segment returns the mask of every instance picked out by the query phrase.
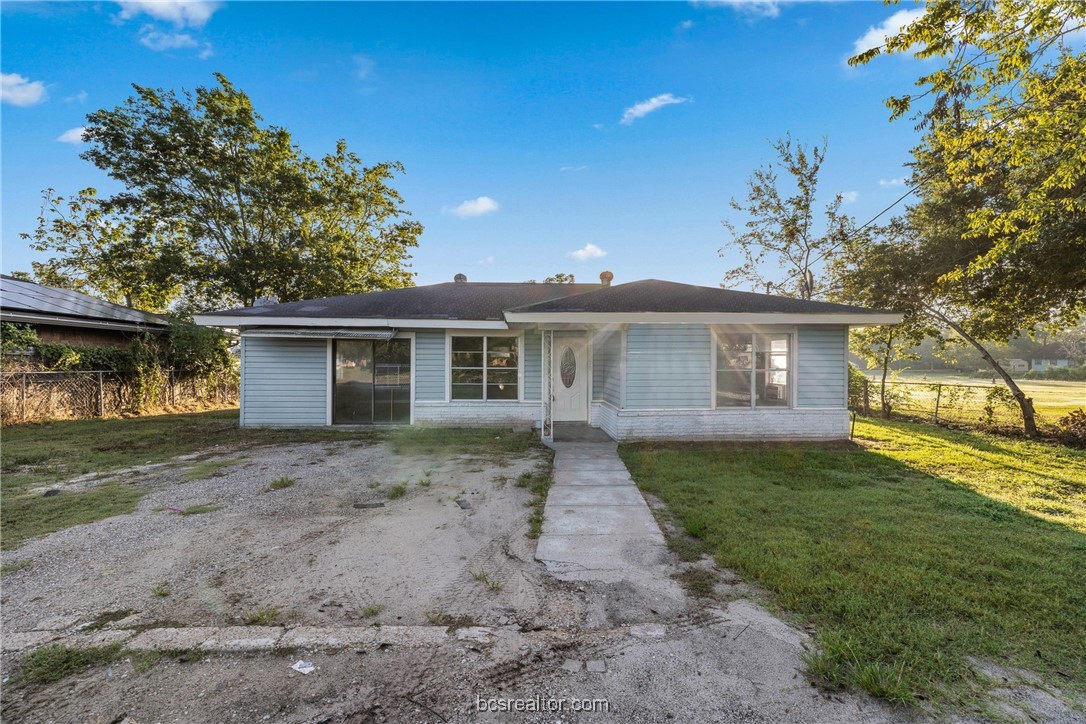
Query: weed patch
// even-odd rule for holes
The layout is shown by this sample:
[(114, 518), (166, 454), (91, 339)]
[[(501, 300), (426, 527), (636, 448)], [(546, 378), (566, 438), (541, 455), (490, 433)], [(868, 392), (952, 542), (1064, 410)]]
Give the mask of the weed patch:
[(54, 645), (41, 648), (25, 656), (14, 679), (18, 684), (23, 685), (52, 683), (94, 667), (112, 663), (121, 655), (122, 645), (118, 643), (106, 646), (79, 648), (62, 645)]
[(270, 607), (248, 612), (245, 614), (244, 619), (246, 625), (250, 625), (271, 626), (278, 625), (280, 613), (279, 609), (275, 607)]
[(296, 483), (295, 479), (285, 476), (283, 476), (271, 482), (269, 486), (269, 490), (281, 490), (292, 486)]
[(187, 516), (203, 514), (214, 512), (222, 509), (224, 506), (212, 503), (206, 503), (197, 505), (189, 506), (182, 510), (180, 514), (183, 516)]

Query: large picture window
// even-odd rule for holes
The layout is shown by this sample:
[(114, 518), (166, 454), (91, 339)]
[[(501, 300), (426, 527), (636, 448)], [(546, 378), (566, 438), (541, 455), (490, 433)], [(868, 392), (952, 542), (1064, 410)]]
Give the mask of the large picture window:
[(717, 335), (716, 350), (716, 408), (789, 407), (790, 370), (790, 335), (783, 333), (764, 334), (737, 332), (723, 332)]
[(478, 336), (453, 336), (451, 344), (451, 399), (456, 400), (517, 400), (519, 395), (519, 350), (518, 337)]

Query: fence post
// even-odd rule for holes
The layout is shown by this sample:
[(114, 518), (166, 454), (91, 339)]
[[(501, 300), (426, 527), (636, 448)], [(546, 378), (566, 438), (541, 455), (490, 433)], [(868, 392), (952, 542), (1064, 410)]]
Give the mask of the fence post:
[(98, 407), (98, 417), (104, 417), (105, 408), (104, 401), (104, 385), (103, 372), (98, 370), (97, 375), (97, 385)]
[(934, 416), (933, 423), (938, 423), (938, 418), (940, 401), (941, 397), (941, 383), (936, 383), (937, 396), (935, 401)]
[(24, 423), (26, 420), (26, 409), (27, 387), (27, 374), (23, 373), (21, 377), (21, 418)]

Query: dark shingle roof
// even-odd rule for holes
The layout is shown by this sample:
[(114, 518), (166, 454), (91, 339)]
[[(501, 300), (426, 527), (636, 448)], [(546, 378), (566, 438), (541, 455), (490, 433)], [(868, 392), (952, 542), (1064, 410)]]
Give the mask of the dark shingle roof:
[(233, 317), (252, 317), (255, 324), (262, 317), (440, 319), (483, 320), (502, 320), (505, 310), (555, 299), (600, 288), (600, 284), (588, 284), (453, 282), (296, 302), (275, 304), (214, 312), (200, 317), (228, 316)]
[(589, 292), (529, 305), (507, 311), (527, 313), (551, 313), (574, 312), (609, 313), (808, 313), (814, 314), (859, 313), (878, 311), (860, 307), (718, 288), (703, 287), (673, 282), (651, 279), (595, 289)]
[(79, 292), (42, 285), (0, 274), (0, 310), (7, 312), (35, 314), (76, 319), (89, 319), (101, 321), (120, 322), (159, 327), (165, 327), (168, 321), (160, 316), (105, 301)]

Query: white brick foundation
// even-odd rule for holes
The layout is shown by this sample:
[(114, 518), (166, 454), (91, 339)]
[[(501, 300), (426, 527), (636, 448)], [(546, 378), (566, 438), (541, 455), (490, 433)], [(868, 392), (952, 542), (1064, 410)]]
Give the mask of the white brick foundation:
[(824, 440), (847, 439), (849, 435), (850, 418), (847, 409), (701, 410), (619, 410), (607, 403), (596, 401), (591, 406), (591, 424), (601, 429), (617, 440), (624, 441), (647, 439), (702, 440)]
[(541, 412), (541, 402), (471, 402), (467, 401), (445, 402), (416, 402), (414, 410), (414, 423), (422, 425), (439, 425), (465, 427), (508, 426), (512, 425), (523, 426), (538, 425)]

